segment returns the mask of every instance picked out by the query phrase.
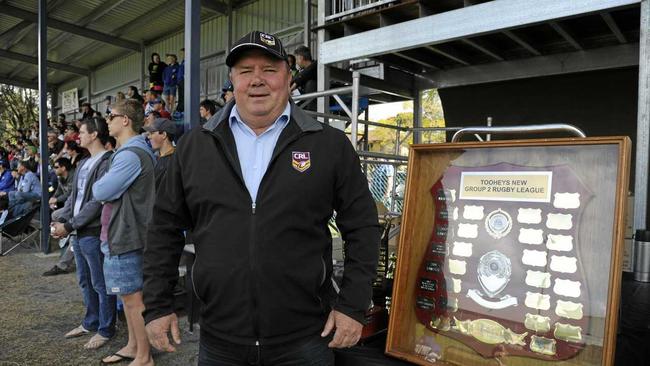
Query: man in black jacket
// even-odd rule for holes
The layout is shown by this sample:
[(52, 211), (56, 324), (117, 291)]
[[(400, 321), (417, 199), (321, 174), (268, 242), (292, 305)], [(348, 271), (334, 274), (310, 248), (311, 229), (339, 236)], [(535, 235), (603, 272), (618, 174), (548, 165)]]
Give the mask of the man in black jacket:
[[(285, 365), (333, 365), (332, 347), (352, 347), (359, 340), (365, 313), (370, 303), (372, 281), (375, 277), (380, 233), (376, 209), (357, 155), (344, 133), (315, 121), (288, 99), (291, 76), (283, 47), (274, 35), (253, 31), (235, 43), (226, 60), (236, 97), (200, 129), (194, 129), (181, 140), (160, 186), (148, 231), (144, 260), (144, 315), (150, 342), (159, 350), (174, 351), (166, 334), (171, 331), (174, 342), (180, 343), (177, 319), (173, 311), (173, 290), (178, 274), (178, 262), (184, 246), (183, 230), (191, 229), (197, 257), (192, 270), (196, 294), (203, 301), (199, 366), (244, 364)], [(345, 270), (342, 285), (337, 294), (332, 283), (332, 241), (327, 224), (333, 213), (346, 243)]]

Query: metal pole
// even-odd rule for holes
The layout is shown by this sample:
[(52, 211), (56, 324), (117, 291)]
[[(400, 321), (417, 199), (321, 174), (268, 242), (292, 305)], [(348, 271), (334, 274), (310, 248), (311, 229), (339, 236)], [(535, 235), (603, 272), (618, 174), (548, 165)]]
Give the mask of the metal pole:
[(145, 85), (145, 65), (146, 61), (145, 57), (146, 53), (146, 48), (143, 41), (141, 41), (140, 46), (140, 78), (141, 95), (145, 95), (145, 90), (148, 89)]
[[(416, 90), (414, 94), (413, 107), (413, 127), (418, 128), (422, 127), (422, 119), (423, 115), (422, 104), (422, 93), (420, 90)], [(418, 130), (414, 130), (414, 143), (418, 144), (422, 142), (422, 132)]]
[(358, 126), (359, 98), (360, 75), (358, 71), (354, 71), (352, 78), (352, 98), (351, 113), (351, 139), (353, 147), (357, 150)]
[(184, 39), (186, 54), (185, 65), (185, 81), (184, 85), (185, 91), (184, 111), (185, 119), (185, 128), (193, 128), (199, 125), (200, 80), (200, 18), (201, 0), (185, 0), (185, 26)]
[(87, 83), (86, 87), (87, 91), (87, 99), (86, 101), (95, 109), (97, 109), (92, 106), (92, 85), (91, 74), (88, 74), (87, 79)]
[[(493, 121), (492, 117), (487, 117), (487, 127), (492, 127), (492, 121)], [(487, 134), (486, 137), (486, 141), (491, 141), (491, 134)]]
[[(328, 32), (324, 27), (318, 30), (317, 37), (318, 50), (319, 54), (319, 62), (317, 62), (317, 90), (320, 91), (328, 90), (330, 86), (329, 73), (329, 68), (324, 64), (320, 60), (322, 58), (320, 54), (320, 45), (321, 45), (330, 38)], [(328, 0), (318, 0), (318, 26), (325, 26), (325, 18), (329, 13), (331, 2)], [(329, 112), (329, 97), (318, 98), (317, 103), (317, 112), (322, 113)], [(323, 123), (329, 123), (329, 118), (319, 118)]]
[[(228, 2), (227, 13), (227, 50), (230, 50), (231, 47), (233, 42), (233, 21), (234, 21), (232, 12), (233, 10), (233, 0), (229, 0)], [(206, 94), (207, 96), (207, 91)]]
[(311, 0), (304, 0), (304, 13), (303, 36), (303, 43), (306, 47), (310, 47), (311, 39), (311, 24), (312, 20), (311, 11)]
[(41, 175), (40, 173), (41, 189), (42, 193), (40, 205), (41, 237), (41, 250), (45, 253), (49, 253), (49, 236), (50, 232), (49, 228), (50, 224), (49, 210), (48, 173), (49, 157), (47, 141), (47, 0), (39, 0), (38, 7), (38, 67), (39, 101), (39, 133), (40, 153), (41, 157), (40, 162)]
[(650, 0), (644, 0), (641, 4), (640, 37), (639, 81), (638, 86), (638, 104), (635, 169), (635, 183), (634, 224), (634, 230), (647, 228), (648, 179), (650, 135), (649, 137), (650, 129)]

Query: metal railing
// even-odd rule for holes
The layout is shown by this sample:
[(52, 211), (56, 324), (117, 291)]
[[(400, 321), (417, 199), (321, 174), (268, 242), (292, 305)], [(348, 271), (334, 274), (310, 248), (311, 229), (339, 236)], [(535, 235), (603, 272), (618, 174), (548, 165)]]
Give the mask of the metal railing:
[(373, 9), (378, 7), (397, 2), (399, 0), (331, 0), (330, 13), (325, 17), (325, 21), (329, 21), (360, 12)]

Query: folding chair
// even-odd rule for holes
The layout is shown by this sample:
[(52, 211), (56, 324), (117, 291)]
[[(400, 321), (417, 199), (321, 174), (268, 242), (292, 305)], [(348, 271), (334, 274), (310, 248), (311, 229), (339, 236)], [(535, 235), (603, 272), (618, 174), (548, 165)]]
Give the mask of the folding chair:
[[(0, 256), (4, 256), (19, 246), (24, 244), (39, 234), (39, 229), (32, 227), (31, 223), (39, 209), (39, 205), (37, 205), (27, 213), (21, 216), (10, 219), (0, 225)], [(4, 252), (4, 241), (7, 239), (15, 243), (11, 248)], [(38, 243), (32, 239), (31, 246), (38, 249)], [(29, 232), (30, 226), (34, 231)]]

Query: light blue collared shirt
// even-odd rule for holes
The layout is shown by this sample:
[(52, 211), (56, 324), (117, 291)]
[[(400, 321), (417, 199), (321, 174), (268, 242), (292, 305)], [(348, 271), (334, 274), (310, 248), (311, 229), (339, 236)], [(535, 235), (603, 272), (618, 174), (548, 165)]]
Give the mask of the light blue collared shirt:
[(243, 122), (238, 112), (236, 103), (232, 109), (229, 118), (230, 126), (236, 144), (239, 161), (245, 184), (251, 197), (253, 203), (255, 203), (259, 187), (262, 179), (268, 167), (276, 144), (281, 133), (288, 123), (291, 110), (289, 102), (283, 112), (268, 129), (258, 136), (250, 127)]

